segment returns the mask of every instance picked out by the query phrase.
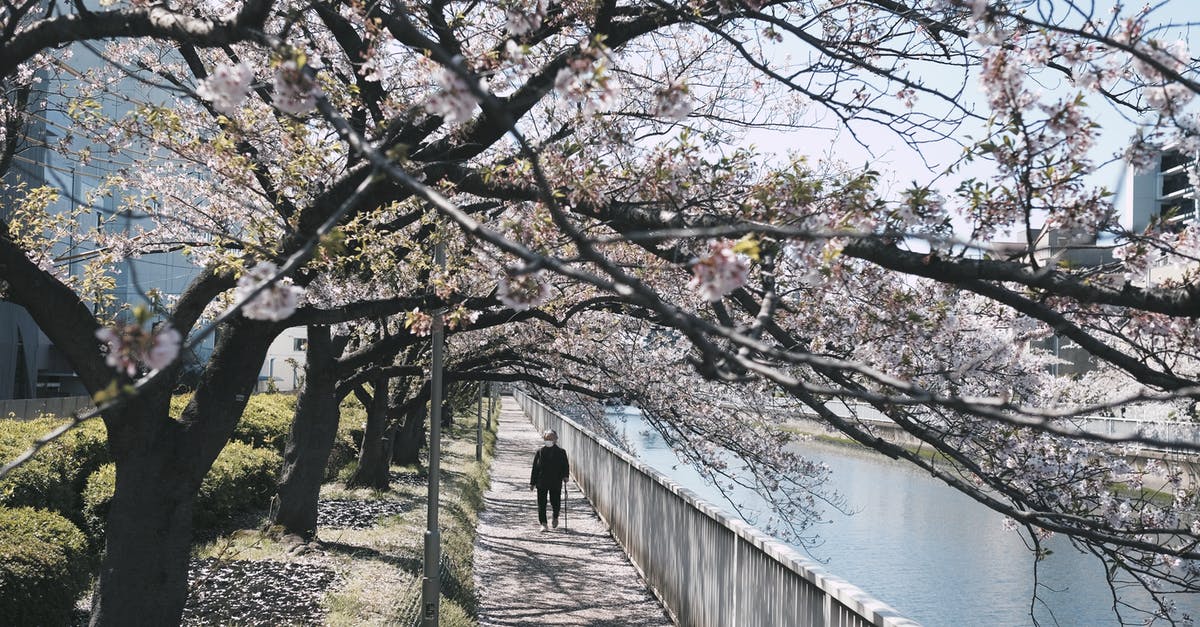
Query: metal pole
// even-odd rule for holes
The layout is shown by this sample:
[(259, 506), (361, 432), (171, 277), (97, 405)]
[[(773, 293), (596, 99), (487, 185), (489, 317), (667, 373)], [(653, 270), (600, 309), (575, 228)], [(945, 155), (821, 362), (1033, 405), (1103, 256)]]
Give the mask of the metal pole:
[[(440, 588), (440, 533), (438, 524), (439, 500), (440, 449), (443, 375), (443, 354), (444, 326), (442, 316), (443, 310), (439, 308), (433, 312), (431, 329), (432, 341), (431, 392), (428, 493), (427, 510), (427, 528), (424, 538), (424, 564), (422, 586), (422, 627), (436, 627), (439, 623)], [(438, 243), (435, 248), (435, 263), (443, 268), (446, 262), (443, 244)]]
[(489, 392), (489, 402), (487, 422), (487, 427), (490, 431), (492, 427), (492, 419), (495, 409), (497, 389), (497, 384), (494, 382), (490, 382), (488, 386)]
[(476, 461), (482, 461), (482, 424), (483, 402), (483, 382), (480, 382), (477, 391), (477, 413), (476, 436)]

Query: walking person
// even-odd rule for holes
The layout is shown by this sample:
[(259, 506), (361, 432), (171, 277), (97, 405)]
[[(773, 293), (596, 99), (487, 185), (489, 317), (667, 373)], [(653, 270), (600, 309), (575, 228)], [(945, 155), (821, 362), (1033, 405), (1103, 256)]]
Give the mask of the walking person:
[(552, 526), (558, 528), (562, 491), (569, 477), (569, 463), (567, 453), (557, 445), (558, 436), (554, 430), (546, 430), (543, 435), (543, 445), (535, 455), (531, 472), (530, 489), (537, 489), (538, 515), (542, 532), (548, 531), (546, 506), (549, 499), (553, 511)]

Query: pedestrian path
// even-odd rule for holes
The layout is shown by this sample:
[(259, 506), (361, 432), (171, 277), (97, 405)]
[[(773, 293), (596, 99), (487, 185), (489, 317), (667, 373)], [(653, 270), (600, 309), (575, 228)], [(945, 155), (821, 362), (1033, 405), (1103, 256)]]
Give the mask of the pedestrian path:
[(474, 553), (476, 590), (479, 596), (479, 622), (481, 626), (558, 625), (668, 626), (672, 623), (573, 480), (563, 501), (566, 524), (542, 533), (538, 524), (535, 492), (529, 490), (530, 471), (534, 455), (542, 439), (513, 397), (503, 397), (490, 487), (485, 496), (485, 507), (480, 516)]

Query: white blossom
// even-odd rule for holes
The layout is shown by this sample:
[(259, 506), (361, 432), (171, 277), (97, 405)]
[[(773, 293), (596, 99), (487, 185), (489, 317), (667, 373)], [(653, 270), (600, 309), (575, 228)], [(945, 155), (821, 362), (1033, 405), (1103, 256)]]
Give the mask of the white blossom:
[(506, 30), (513, 36), (519, 36), (527, 34), (539, 28), (548, 8), (548, 0), (537, 0), (531, 12), (524, 7), (513, 5), (506, 10)]
[(616, 81), (610, 74), (604, 61), (586, 55), (573, 59), (557, 73), (555, 81), (555, 91), (569, 103), (582, 105), (581, 110), (586, 118), (613, 108), (620, 93), (619, 87)]
[(163, 324), (154, 334), (153, 343), (144, 356), (143, 363), (152, 369), (159, 370), (169, 366), (179, 353), (182, 339), (180, 333), (169, 324)]
[(653, 114), (658, 117), (675, 122), (681, 121), (689, 116), (695, 107), (695, 103), (689, 96), (686, 84), (679, 82), (673, 82), (664, 89), (658, 91), (655, 96)]
[(275, 106), (283, 112), (298, 116), (311, 112), (316, 106), (316, 98), (320, 94), (320, 90), (313, 79), (308, 76), (297, 62), (293, 60), (288, 60), (280, 64), (275, 73), (273, 86), (275, 91), (273, 97)]
[[(292, 284), (290, 277), (282, 277), (246, 303), (242, 308), (242, 314), (248, 319), (279, 321), (288, 318), (295, 310), (305, 290)], [(278, 271), (278, 267), (273, 262), (265, 261), (259, 263), (239, 278), (235, 294), (236, 301), (240, 303), (246, 300), (254, 290), (274, 276)]]
[(435, 79), (439, 87), (438, 91), (426, 101), (425, 108), (432, 114), (442, 116), (449, 124), (458, 124), (469, 120), (473, 117), (478, 101), (467, 83), (449, 69), (441, 68), (437, 74)]
[(702, 298), (712, 302), (719, 301), (726, 294), (744, 285), (748, 278), (750, 264), (748, 259), (734, 252), (733, 243), (727, 240), (714, 240), (709, 242), (709, 253), (692, 265), (693, 278), (688, 286), (698, 290)]
[(196, 93), (202, 98), (212, 103), (214, 109), (223, 114), (232, 115), (237, 111), (247, 97), (254, 75), (253, 69), (244, 62), (234, 64), (224, 64), (216, 67), (210, 75), (197, 86)]
[(544, 279), (541, 272), (503, 276), (498, 283), (498, 298), (502, 303), (516, 311), (522, 311), (539, 306), (545, 302), (550, 297), (550, 286)]
[(124, 324), (118, 323), (115, 327), (102, 327), (96, 331), (95, 336), (107, 345), (106, 364), (131, 377), (137, 376), (139, 363), (153, 370), (158, 370), (169, 366), (179, 354), (182, 339), (180, 333), (168, 323), (162, 323), (154, 332), (147, 332), (140, 323)]

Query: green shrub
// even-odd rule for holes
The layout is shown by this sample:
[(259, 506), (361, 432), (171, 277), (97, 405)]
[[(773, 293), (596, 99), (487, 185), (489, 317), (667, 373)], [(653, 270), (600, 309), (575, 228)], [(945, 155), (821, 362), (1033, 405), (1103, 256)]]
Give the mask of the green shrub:
[(234, 439), (257, 447), (270, 448), (282, 453), (286, 445), (290, 428), (294, 418), (296, 402), (296, 396), (282, 394), (259, 394), (251, 396), (232, 437)]
[(85, 530), (96, 546), (100, 546), (107, 517), (109, 503), (115, 490), (115, 465), (110, 463), (102, 466), (89, 476), (82, 494), (82, 517)]
[(74, 524), (54, 512), (23, 507), (19, 508), (0, 508), (0, 615), (8, 625), (69, 625), (74, 604), (88, 584), (91, 564), (85, 536)]
[(324, 480), (329, 481), (339, 477), (342, 470), (357, 459), (366, 418), (366, 410), (352, 394), (344, 400), (340, 407), (340, 417), (339, 426), (326, 468)]
[[(243, 442), (232, 441), (225, 447), (202, 482), (195, 506), (194, 520), (198, 528), (209, 528), (227, 520), (233, 513), (266, 505), (275, 490), (278, 473), (282, 459), (274, 450), (254, 447)], [(109, 505), (115, 489), (115, 467), (110, 464), (101, 468), (89, 478), (84, 494), (84, 517), (90, 534), (94, 537), (102, 536)]]
[(235, 511), (249, 509), (266, 504), (275, 490), (278, 474), (282, 460), (280, 455), (273, 450), (254, 447), (242, 442), (229, 443), (218, 457), (201, 485), (197, 503), (195, 519), (198, 526), (209, 527), (228, 518)]
[(183, 411), (191, 400), (193, 396), (193, 393), (176, 394), (172, 396), (169, 407), (169, 415), (175, 419), (179, 419)]
[[(0, 507), (36, 507), (54, 510), (81, 524), (79, 495), (88, 476), (109, 459), (104, 426), (99, 420), (92, 420), (69, 432), (41, 450), (32, 460), (0, 480)], [(44, 417), (30, 421), (0, 420), (0, 462), (9, 461), (25, 451), (36, 439), (65, 421), (53, 417)]]

